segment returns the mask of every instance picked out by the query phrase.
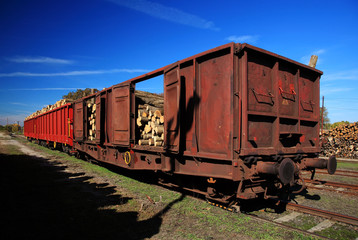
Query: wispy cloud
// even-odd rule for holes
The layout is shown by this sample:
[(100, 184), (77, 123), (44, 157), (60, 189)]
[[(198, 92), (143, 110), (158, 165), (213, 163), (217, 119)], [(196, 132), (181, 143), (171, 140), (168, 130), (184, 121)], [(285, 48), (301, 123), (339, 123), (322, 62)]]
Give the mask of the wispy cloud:
[(15, 114), (17, 113), (11, 113), (6, 115), (2, 113), (0, 113), (0, 125), (12, 124), (15, 123), (20, 122), (20, 125), (24, 125), (22, 124), (23, 120), (29, 115), (26, 113), (21, 113)]
[(342, 71), (325, 75), (322, 76), (322, 80), (329, 81), (333, 81), (338, 80), (336, 81), (345, 80), (358, 80), (358, 69), (354, 69), (350, 70)]
[(244, 43), (246, 43), (255, 44), (259, 38), (259, 36), (257, 35), (245, 35), (239, 36), (234, 35), (227, 37), (225, 40), (233, 42)]
[(327, 52), (326, 51), (325, 49), (319, 49), (314, 51), (309, 54), (302, 57), (301, 58), (301, 62), (305, 64), (309, 64), (310, 59), (312, 55), (317, 55), (318, 57), (318, 59), (317, 64), (321, 62), (322, 62), (322, 58), (320, 58), (321, 55)]
[(36, 63), (55, 64), (71, 64), (75, 62), (72, 60), (63, 59), (47, 57), (40, 56), (36, 57), (22, 56), (14, 56), (16, 57), (7, 58), (5, 59), (11, 62), (22, 63)]
[(209, 21), (198, 16), (193, 14), (187, 13), (178, 9), (166, 6), (159, 3), (153, 2), (146, 0), (106, 0), (112, 2), (120, 6), (126, 7), (149, 15), (153, 17), (180, 24), (202, 29), (207, 29), (217, 31), (219, 30), (212, 21)]
[(10, 102), (9, 104), (21, 106), (28, 106), (28, 104), (15, 102)]
[(50, 73), (40, 73), (22, 72), (4, 73), (0, 73), (0, 77), (50, 77), (65, 76), (69, 76), (90, 75), (97, 75), (101, 74), (118, 73), (132, 73), (149, 72), (149, 70), (145, 69), (111, 69), (109, 70), (93, 70), (73, 71), (66, 72)]
[(349, 91), (354, 90), (351, 88), (342, 88), (332, 87), (326, 88), (328, 87), (322, 87), (321, 91), (320, 92), (321, 95), (328, 95), (332, 93), (346, 92)]
[[(84, 88), (16, 88), (14, 89), (6, 89), (6, 91), (56, 91), (69, 90), (86, 89)], [(13, 104), (18, 105), (22, 105), (24, 104), (18, 103), (10, 103)]]

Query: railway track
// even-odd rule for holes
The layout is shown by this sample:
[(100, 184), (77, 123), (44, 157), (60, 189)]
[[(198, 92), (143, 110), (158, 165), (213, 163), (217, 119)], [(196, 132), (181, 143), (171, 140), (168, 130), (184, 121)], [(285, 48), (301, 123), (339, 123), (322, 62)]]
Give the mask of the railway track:
[(326, 181), (322, 180), (318, 180), (304, 179), (305, 182), (310, 184), (311, 185), (307, 186), (308, 188), (335, 192), (349, 195), (358, 196), (358, 185), (349, 184), (336, 182)]
[[(358, 178), (358, 173), (357, 171), (343, 170), (335, 170), (337, 171), (333, 174), (339, 176), (351, 177)], [(325, 175), (329, 173), (327, 171), (317, 170), (316, 170), (315, 174), (323, 174)]]
[(288, 209), (317, 216), (344, 223), (349, 224), (356, 226), (358, 226), (358, 218), (356, 217), (341, 214), (328, 211), (316, 208), (311, 207), (288, 202), (287, 205), (287, 209)]
[(343, 183), (327, 181), (322, 180), (318, 180), (304, 179), (305, 182), (310, 183), (316, 184), (320, 184), (328, 186), (343, 188), (347, 188), (346, 189), (358, 191), (358, 185)]
[[(298, 228), (282, 223), (272, 220), (267, 219), (263, 217), (247, 212), (241, 212), (244, 214), (260, 221), (277, 225), (285, 229), (287, 229), (302, 233), (308, 236), (310, 236), (315, 238), (326, 239), (330, 239), (326, 237), (315, 233), (313, 232), (309, 232), (305, 230)], [(220, 205), (220, 204), (208, 201), (208, 202), (210, 205), (224, 209), (228, 211), (234, 212), (238, 212), (240, 211), (236, 211), (240, 208), (232, 207), (227, 207), (223, 205)]]

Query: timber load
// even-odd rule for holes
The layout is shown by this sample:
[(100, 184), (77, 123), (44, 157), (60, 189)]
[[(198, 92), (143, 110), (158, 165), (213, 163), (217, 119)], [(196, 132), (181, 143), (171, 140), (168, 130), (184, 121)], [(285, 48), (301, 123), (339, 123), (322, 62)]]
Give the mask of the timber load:
[(336, 155), (336, 157), (358, 159), (358, 122), (353, 123), (345, 125), (341, 125), (326, 132), (321, 135), (321, 139), (322, 143), (321, 153), (323, 156), (327, 156)]
[(95, 99), (93, 98), (91, 98), (86, 101), (87, 109), (88, 122), (87, 120), (88, 126), (87, 128), (88, 132), (88, 138), (91, 142), (92, 141), (96, 139), (96, 108)]
[(164, 97), (161, 95), (137, 90), (135, 93), (137, 105), (138, 112), (136, 121), (138, 138), (138, 145), (159, 146), (157, 147), (163, 146), (164, 140)]
[(27, 120), (35, 117), (47, 112), (64, 105), (72, 102), (72, 100), (66, 99), (62, 99), (56, 102), (56, 103), (52, 105), (48, 105), (40, 110), (37, 111), (31, 114), (24, 119)]

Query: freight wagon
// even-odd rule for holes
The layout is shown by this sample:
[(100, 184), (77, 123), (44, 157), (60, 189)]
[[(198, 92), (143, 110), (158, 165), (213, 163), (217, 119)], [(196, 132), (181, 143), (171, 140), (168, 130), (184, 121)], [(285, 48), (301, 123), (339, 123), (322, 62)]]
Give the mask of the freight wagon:
[[(319, 141), (319, 93), (321, 71), (281, 56), (247, 44), (230, 43), (174, 63), (138, 77), (126, 81), (74, 102), (69, 108), (73, 110), (73, 119), (60, 121), (65, 126), (73, 127), (73, 141), (72, 150), (100, 161), (134, 170), (150, 170), (158, 172), (162, 184), (174, 185), (203, 194), (208, 198), (225, 203), (230, 203), (243, 199), (251, 199), (260, 196), (269, 197), (288, 190), (300, 180), (300, 170), (310, 170), (314, 173), (314, 168), (326, 168), (332, 175), (336, 168), (336, 158), (332, 156), (327, 160), (319, 159), (320, 146)], [(163, 112), (164, 116), (161, 145), (143, 145), (143, 133), (136, 121), (140, 114), (141, 102), (137, 96), (136, 85), (144, 81), (148, 81), (159, 76), (163, 77), (164, 97)], [(25, 134), (28, 138), (54, 141), (39, 134), (33, 118), (25, 122)]]
[(30, 119), (24, 121), (24, 135), (28, 138), (37, 140), (37, 144), (44, 145), (54, 148), (62, 147), (61, 148), (63, 151), (68, 152), (72, 149), (73, 143), (73, 110), (71, 104), (66, 104), (50, 111), (41, 114), (37, 116)]

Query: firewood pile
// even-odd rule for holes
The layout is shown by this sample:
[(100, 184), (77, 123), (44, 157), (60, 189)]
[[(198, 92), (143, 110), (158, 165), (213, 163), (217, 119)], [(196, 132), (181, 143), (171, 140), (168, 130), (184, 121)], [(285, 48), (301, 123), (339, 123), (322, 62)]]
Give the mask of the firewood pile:
[(147, 92), (139, 91), (137, 90), (135, 93), (138, 111), (138, 115), (136, 121), (137, 128), (139, 137), (138, 144), (139, 145), (159, 146), (163, 146), (164, 140), (164, 97), (160, 95)]
[(52, 110), (59, 107), (72, 102), (72, 100), (66, 99), (62, 99), (56, 102), (56, 103), (52, 105), (48, 105), (40, 110), (37, 111), (26, 117), (25, 120), (27, 120), (35, 117), (44, 113)]
[(346, 125), (342, 125), (330, 130), (330, 131), (322, 134), (321, 137), (322, 144), (321, 153), (323, 156), (327, 156), (336, 155), (336, 157), (348, 158), (352, 158), (357, 159), (358, 157), (358, 122)]
[(88, 133), (88, 139), (92, 141), (96, 139), (96, 105), (94, 101), (94, 98), (91, 98), (86, 101), (87, 107), (87, 113), (88, 123), (87, 127)]

